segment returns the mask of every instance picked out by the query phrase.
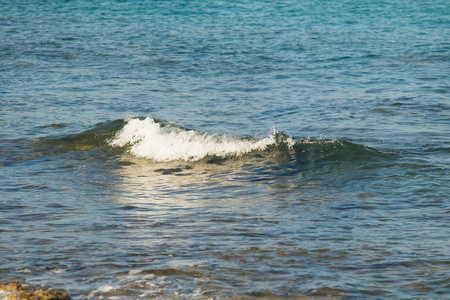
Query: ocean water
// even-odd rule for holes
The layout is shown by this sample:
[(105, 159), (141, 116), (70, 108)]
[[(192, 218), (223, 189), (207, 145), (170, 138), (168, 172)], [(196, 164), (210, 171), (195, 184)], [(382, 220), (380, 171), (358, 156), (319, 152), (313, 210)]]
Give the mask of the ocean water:
[(17, 280), (27, 284), (65, 289), (73, 299), (446, 299), (450, 294), (450, 7), (445, 0), (327, 1), (184, 0), (62, 1), (26, 0), (0, 2), (0, 281)]

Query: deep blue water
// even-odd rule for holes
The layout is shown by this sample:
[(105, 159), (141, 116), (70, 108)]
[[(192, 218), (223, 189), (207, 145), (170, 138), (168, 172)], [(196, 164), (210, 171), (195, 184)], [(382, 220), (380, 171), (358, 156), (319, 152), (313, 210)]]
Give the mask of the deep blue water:
[(333, 1), (28, 1), (0, 1), (0, 281), (17, 280), (30, 285), (44, 285), (66, 290), (73, 299), (251, 299), (255, 298), (398, 299), (446, 299), (450, 293), (450, 172), (450, 7), (445, 0)]

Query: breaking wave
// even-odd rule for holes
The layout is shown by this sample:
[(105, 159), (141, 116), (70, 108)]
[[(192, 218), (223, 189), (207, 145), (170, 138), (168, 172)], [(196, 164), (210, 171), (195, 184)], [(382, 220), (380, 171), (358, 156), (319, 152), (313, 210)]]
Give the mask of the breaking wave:
[(136, 157), (149, 159), (156, 162), (183, 161), (197, 161), (207, 157), (214, 156), (223, 158), (234, 156), (240, 156), (255, 151), (261, 151), (267, 149), (268, 146), (280, 143), (280, 137), (283, 136), (283, 141), (291, 148), (294, 144), (293, 139), (276, 132), (265, 138), (248, 138), (248, 139), (201, 132), (194, 130), (186, 129), (162, 122), (157, 122), (153, 119), (148, 117), (144, 119), (134, 118), (128, 119), (125, 125), (110, 142), (110, 146), (121, 147), (128, 147), (128, 151)]
[[(291, 136), (275, 130), (267, 137), (238, 137), (205, 132), (181, 127), (165, 121), (148, 117), (134, 117), (125, 120), (121, 119), (100, 123), (83, 132), (65, 135), (47, 136), (30, 140), (20, 140), (8, 141), (13, 145), (10, 150), (0, 150), (0, 166), (27, 160), (63, 154), (92, 153), (86, 157), (94, 158), (127, 153), (139, 159), (144, 159), (158, 163), (182, 161), (187, 162), (195, 162), (205, 159), (209, 161), (238, 158), (253, 157), (264, 158), (268, 160), (276, 160), (293, 159), (298, 162), (338, 162), (352, 164), (365, 162), (382, 157), (387, 158), (391, 155), (363, 145), (335, 139), (331, 140), (313, 139), (295, 139)], [(16, 148), (25, 149), (17, 154)]]

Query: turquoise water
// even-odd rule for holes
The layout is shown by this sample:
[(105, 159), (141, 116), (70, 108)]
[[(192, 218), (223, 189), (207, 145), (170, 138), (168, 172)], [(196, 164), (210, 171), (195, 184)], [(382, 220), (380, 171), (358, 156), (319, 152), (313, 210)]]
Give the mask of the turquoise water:
[(0, 279), (66, 289), (73, 299), (250, 299), (254, 298), (371, 299), (446, 299), (450, 293), (450, 201), (449, 167), (450, 163), (450, 7), (446, 1), (143, 1), (29, 1), (0, 1)]

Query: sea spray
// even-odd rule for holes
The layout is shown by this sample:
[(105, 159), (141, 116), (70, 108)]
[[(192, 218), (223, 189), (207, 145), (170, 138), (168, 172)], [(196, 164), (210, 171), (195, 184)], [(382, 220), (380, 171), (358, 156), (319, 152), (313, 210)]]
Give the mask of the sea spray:
[(109, 143), (113, 146), (120, 147), (129, 146), (129, 152), (137, 157), (149, 159), (156, 162), (183, 161), (197, 161), (208, 156), (226, 157), (231, 156), (239, 156), (257, 150), (264, 150), (270, 145), (277, 143), (277, 134), (275, 133), (266, 138), (258, 139), (246, 139), (202, 132), (191, 130), (169, 125), (163, 126), (150, 117), (144, 119), (134, 118), (128, 119), (126, 124)]

